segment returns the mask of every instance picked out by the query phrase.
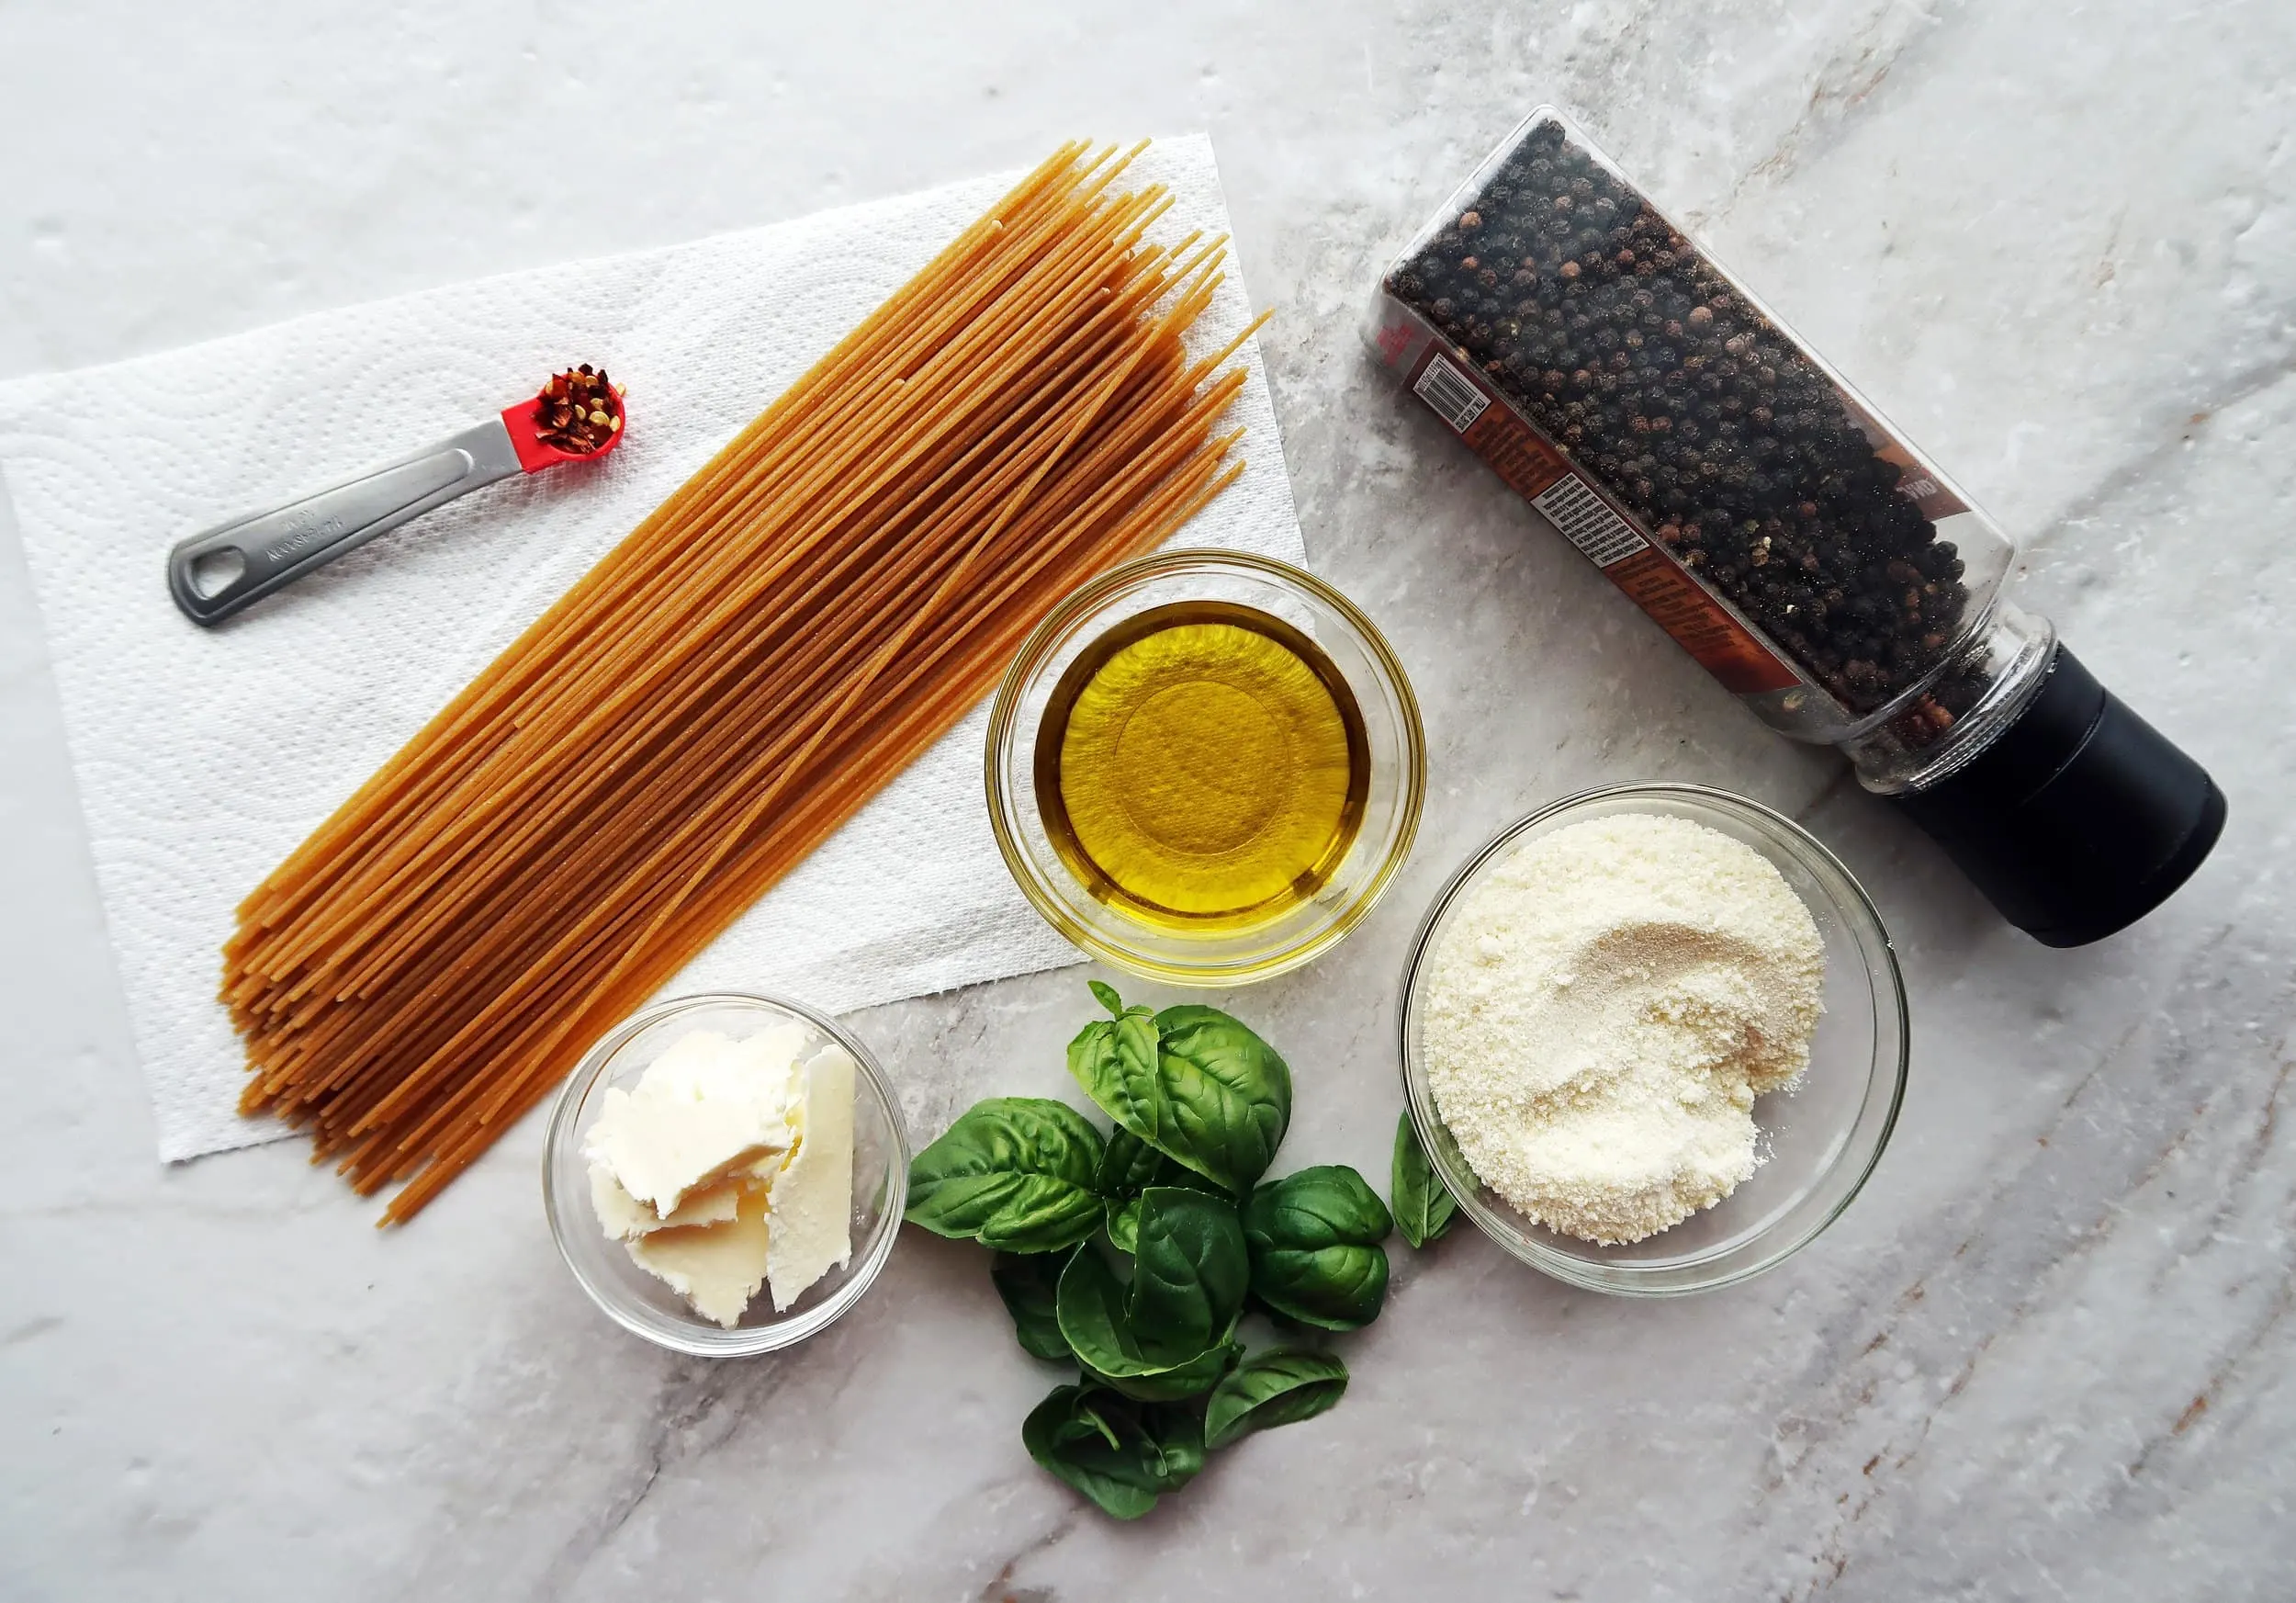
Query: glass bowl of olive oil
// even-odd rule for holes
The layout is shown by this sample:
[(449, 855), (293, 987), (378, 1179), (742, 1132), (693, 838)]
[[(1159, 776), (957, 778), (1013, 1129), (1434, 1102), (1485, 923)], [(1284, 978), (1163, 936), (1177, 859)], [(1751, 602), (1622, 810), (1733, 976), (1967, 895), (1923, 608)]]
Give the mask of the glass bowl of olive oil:
[(992, 827), (1015, 881), (1047, 920), (1086, 953), (1125, 971), (1180, 984), (1232, 987), (1300, 966), (1341, 939), (1366, 916), (1410, 852), (1424, 795), (1424, 742), (1416, 700), (1394, 652), (1359, 608), (1314, 576), (1272, 559), (1218, 549), (1164, 551), (1114, 569), (1065, 598), (1027, 640), (1006, 675), (991, 712), (985, 763)]

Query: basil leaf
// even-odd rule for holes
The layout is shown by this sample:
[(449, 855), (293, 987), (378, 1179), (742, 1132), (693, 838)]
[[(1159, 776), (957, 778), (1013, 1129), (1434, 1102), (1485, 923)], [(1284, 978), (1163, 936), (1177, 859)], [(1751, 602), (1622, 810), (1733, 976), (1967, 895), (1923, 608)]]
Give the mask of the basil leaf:
[(1124, 1379), (1162, 1374), (1196, 1361), (1230, 1337), (1250, 1281), (1249, 1258), (1236, 1209), (1227, 1200), (1187, 1189), (1154, 1187), (1140, 1198), (1132, 1278), (1128, 1287), (1089, 1244), (1077, 1249), (1060, 1276), (1055, 1303), (1058, 1326), (1082, 1364), (1103, 1376)]
[(1131, 1398), (1152, 1401), (1177, 1401), (1199, 1396), (1216, 1385), (1244, 1353), (1242, 1345), (1228, 1339), (1213, 1347), (1191, 1361), (1172, 1370), (1151, 1375), (1113, 1376), (1087, 1371), (1088, 1376)]
[(1023, 1421), (1022, 1441), (1034, 1462), (1086, 1496), (1105, 1512), (1120, 1519), (1137, 1518), (1151, 1510), (1172, 1474), (1163, 1445), (1143, 1427), (1135, 1406), (1116, 1394), (1094, 1386), (1056, 1387)]
[(1457, 1201), (1432, 1168), (1406, 1110), (1400, 1117), (1393, 1146), (1390, 1178), (1390, 1198), (1395, 1223), (1409, 1246), (1418, 1249), (1447, 1234), (1457, 1219)]
[(1061, 1333), (1083, 1365), (1100, 1375), (1128, 1377), (1160, 1372), (1197, 1357), (1208, 1343), (1167, 1360), (1162, 1348), (1153, 1356), (1143, 1349), (1131, 1326), (1125, 1304), (1127, 1289), (1103, 1258), (1088, 1243), (1075, 1249), (1059, 1278), (1056, 1294), (1056, 1319)]
[[(1154, 1146), (1159, 1099), (1156, 1070), (1158, 1052), (1157, 1032), (1150, 1009), (1136, 1007), (1086, 1025), (1072, 1041), (1067, 1049), (1068, 1069), (1091, 1099), (1142, 1144)], [(1135, 1160), (1127, 1160), (1128, 1171)]]
[(1136, 1252), (1138, 1223), (1141, 1205), (1140, 1199), (1135, 1196), (1120, 1202), (1111, 1197), (1105, 1203), (1105, 1224), (1111, 1245), (1120, 1251), (1129, 1255)]
[(1179, 1163), (1141, 1140), (1131, 1131), (1119, 1125), (1109, 1138), (1097, 1174), (1097, 1188), (1103, 1197), (1113, 1201), (1135, 1197), (1149, 1185), (1174, 1185), (1226, 1194), (1215, 1182)]
[[(1267, 1167), (1288, 1126), (1291, 1102), (1290, 1075), (1282, 1058), (1254, 1033), (1223, 1011), (1186, 1004), (1151, 1017), (1145, 1008), (1133, 1007), (1084, 1027), (1068, 1047), (1068, 1067), (1086, 1093), (1136, 1142), (1157, 1149), (1233, 1195), (1242, 1195)], [(1094, 981), (1095, 994), (1114, 1011), (1116, 992)], [(1128, 1153), (1123, 1169), (1110, 1180), (1140, 1176)]]
[(1097, 1172), (1097, 1188), (1105, 1198), (1118, 1199), (1136, 1196), (1146, 1185), (1154, 1182), (1162, 1168), (1168, 1162), (1164, 1155), (1120, 1124), (1109, 1136)]
[(1127, 1255), (1135, 1251), (1141, 1192), (1150, 1184), (1194, 1190), (1229, 1200), (1214, 1182), (1141, 1144), (1120, 1126), (1109, 1145), (1112, 1154), (1119, 1141), (1130, 1143), (1131, 1152), (1144, 1153), (1154, 1167), (1148, 1178), (1136, 1184), (1112, 1190), (1111, 1163), (1103, 1159), (1101, 1190), (1105, 1199), (1106, 1223), (1111, 1244)]
[(1111, 987), (1098, 980), (1087, 980), (1088, 988), (1114, 1018), (1122, 1018), (1125, 1010), (1118, 992)]
[(1242, 1196), (1268, 1167), (1288, 1128), (1293, 1094), (1287, 1063), (1264, 1040), (1231, 1016), (1211, 1008), (1190, 1004), (1167, 1009), (1154, 1018), (1159, 1037), (1158, 1080), (1163, 1103), (1155, 1127), (1137, 1132), (1181, 1163), (1213, 1180), (1232, 1194)]
[(992, 1261), (991, 1279), (1014, 1322), (1016, 1337), (1021, 1348), (1036, 1358), (1059, 1361), (1071, 1360), (1074, 1353), (1059, 1327), (1056, 1310), (1057, 1284), (1066, 1260), (1051, 1253), (1019, 1255), (999, 1252)]
[(1180, 1489), (1201, 1470), (1206, 1453), (1201, 1412), (1194, 1407), (1137, 1402), (1090, 1383), (1055, 1388), (1023, 1421), (1023, 1444), (1036, 1462), (1117, 1518), (1134, 1519), (1153, 1509), (1160, 1494)]
[(1250, 1279), (1249, 1255), (1241, 1222), (1232, 1202), (1187, 1188), (1152, 1187), (1142, 1193), (1131, 1282), (1128, 1290), (1126, 1313), (1143, 1350), (1170, 1358), (1167, 1369), (1186, 1361), (1223, 1339), (1239, 1315)]
[(1250, 1248), (1251, 1292), (1272, 1309), (1305, 1324), (1335, 1330), (1356, 1329), (1375, 1320), (1383, 1304), (1390, 1270), (1381, 1243), (1393, 1227), (1390, 1211), (1356, 1171), (1345, 1166), (1320, 1166), (1297, 1172), (1254, 1192), (1244, 1214), (1244, 1229)]
[(1207, 1449), (1223, 1448), (1250, 1432), (1303, 1421), (1337, 1405), (1349, 1381), (1345, 1364), (1334, 1355), (1300, 1349), (1273, 1349), (1255, 1354), (1218, 1383), (1207, 1405), (1204, 1439)]
[(1150, 1404), (1141, 1409), (1141, 1423), (1159, 1449), (1159, 1491), (1176, 1491), (1186, 1485), (1203, 1467), (1207, 1454), (1202, 1408), (1186, 1404)]
[(1080, 1112), (1062, 1102), (1044, 1099), (998, 1098), (978, 1103), (917, 1157), (910, 1167), (906, 1218), (945, 1237), (979, 1239), (989, 1247), (1021, 1253), (1061, 1251), (1087, 1237), (1100, 1223), (1102, 1209), (1095, 1185), (1104, 1148), (1100, 1134)]

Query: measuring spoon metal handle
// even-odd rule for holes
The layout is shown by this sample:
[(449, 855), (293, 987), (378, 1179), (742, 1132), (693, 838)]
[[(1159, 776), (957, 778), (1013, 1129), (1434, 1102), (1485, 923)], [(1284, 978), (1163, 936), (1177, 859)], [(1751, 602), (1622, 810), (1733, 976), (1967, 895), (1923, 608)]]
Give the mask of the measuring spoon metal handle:
[[(171, 549), (167, 569), (170, 592), (179, 609), (195, 623), (210, 627), (352, 549), (464, 493), (522, 471), (508, 429), (498, 417), (408, 457), (279, 506), (234, 519), (181, 541)], [(203, 591), (197, 571), (203, 559), (227, 553), (238, 556), (241, 570), (225, 583)]]

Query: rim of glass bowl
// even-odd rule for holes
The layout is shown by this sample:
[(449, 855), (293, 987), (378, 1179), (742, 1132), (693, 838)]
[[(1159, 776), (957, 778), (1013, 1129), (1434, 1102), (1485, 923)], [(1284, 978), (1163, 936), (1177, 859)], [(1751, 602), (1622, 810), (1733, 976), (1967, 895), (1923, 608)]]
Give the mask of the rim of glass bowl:
[[(1258, 982), (1295, 970), (1330, 949), (1359, 925), (1378, 904), (1410, 855), (1420, 824), (1425, 791), (1425, 741), (1421, 712), (1408, 675), (1380, 630), (1355, 603), (1311, 572), (1255, 553), (1212, 548), (1182, 548), (1134, 559), (1088, 581), (1064, 598), (1027, 638), (1002, 679), (993, 704), (985, 751), (985, 775), (992, 830), (1007, 869), (1028, 900), (1053, 929), (1089, 955), (1133, 975), (1188, 987), (1222, 987)], [(1291, 947), (1247, 961), (1208, 965), (1172, 960), (1113, 943), (1073, 916), (1049, 886), (1021, 841), (1015, 798), (1004, 783), (1005, 762), (1023, 732), (1017, 728), (1022, 689), (1043, 658), (1074, 625), (1121, 591), (1152, 578), (1222, 569), (1244, 572), (1299, 593), (1340, 615), (1392, 686), (1403, 726), (1402, 822), (1390, 848), (1353, 901), (1331, 921)]]
[[(648, 1005), (611, 1031), (588, 1051), (559, 1092), (546, 1135), (542, 1168), (546, 1216), (562, 1259), (595, 1305), (624, 1328), (663, 1348), (700, 1357), (742, 1357), (780, 1350), (814, 1336), (839, 1317), (866, 1293), (891, 1255), (902, 1221), (901, 1196), (912, 1154), (897, 1095), (872, 1053), (837, 1022), (803, 1004), (771, 993), (726, 991), (681, 996)], [(835, 1293), (816, 1306), (767, 1325), (726, 1330), (695, 1321), (690, 1324), (628, 1303), (617, 1286), (597, 1283), (568, 1245), (567, 1232), (586, 1223), (595, 1232), (585, 1198), (562, 1199), (557, 1191), (554, 1161), (572, 1134), (587, 1094), (618, 1051), (643, 1031), (684, 1012), (726, 1006), (774, 1009), (806, 1023), (842, 1047), (861, 1068), (861, 1080), (879, 1104), (893, 1135), (886, 1184), (894, 1189), (872, 1237), (859, 1251), (860, 1261)]]
[[(1911, 1032), (1905, 988), (1891, 939), (1871, 897), (1845, 864), (1801, 824), (1760, 802), (1710, 785), (1656, 782), (1606, 785), (1568, 796), (1512, 823), (1471, 853), (1435, 897), (1408, 950), (1398, 1005), (1400, 1060), (1407, 1111), (1434, 1172), (1480, 1231), (1509, 1254), (1558, 1280), (1589, 1290), (1624, 1296), (1660, 1297), (1693, 1294), (1742, 1282), (1773, 1268), (1822, 1234), (1857, 1198), (1888, 1145), (1901, 1107), (1907, 1081)], [(1456, 1176), (1433, 1127), (1440, 1123), (1417, 1044), (1422, 984), (1433, 937), (1446, 910), (1484, 869), (1529, 830), (1559, 816), (1599, 803), (1639, 799), (1660, 800), (1729, 814), (1764, 831), (1830, 891), (1865, 962), (1867, 980), (1874, 988), (1875, 1039), (1864, 1094), (1845, 1141), (1819, 1182), (1831, 1185), (1845, 1164), (1856, 1167), (1821, 1214), (1791, 1236), (1766, 1239), (1781, 1219), (1749, 1239), (1724, 1242), (1687, 1257), (1648, 1262), (1593, 1262), (1519, 1236), (1505, 1217), (1483, 1201), (1471, 1168)], [(1887, 1081), (1877, 1110), (1876, 1081)], [(1887, 976), (1886, 993), (1875, 980), (1876, 972)]]

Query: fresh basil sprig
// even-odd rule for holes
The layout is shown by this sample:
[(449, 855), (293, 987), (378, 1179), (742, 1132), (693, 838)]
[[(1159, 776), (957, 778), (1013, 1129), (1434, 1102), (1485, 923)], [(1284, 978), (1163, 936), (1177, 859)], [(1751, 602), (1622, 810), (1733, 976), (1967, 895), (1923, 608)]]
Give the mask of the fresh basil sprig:
[(1152, 1016), (1144, 1007), (1123, 1007), (1114, 989), (1096, 981), (1093, 991), (1113, 1016), (1086, 1025), (1067, 1048), (1068, 1068), (1085, 1090), (1123, 1130), (1232, 1193), (1240, 1196), (1266, 1171), (1288, 1127), (1291, 1104), (1291, 1079), (1285, 1061), (1257, 1035), (1225, 1013), (1195, 1004), (1172, 1008)]
[(1458, 1202), (1435, 1171), (1406, 1110), (1399, 1118), (1391, 1161), (1390, 1202), (1396, 1225), (1407, 1243), (1416, 1250), (1446, 1235), (1456, 1221)]
[(1088, 1236), (1100, 1225), (1104, 1206), (1095, 1184), (1105, 1146), (1098, 1130), (1068, 1104), (1045, 1099), (1001, 1098), (980, 1102), (916, 1157), (910, 1167), (906, 1218), (942, 1236), (978, 1239), (992, 1248), (1019, 1253), (1064, 1251)]
[(1356, 1329), (1375, 1320), (1384, 1302), (1390, 1270), (1382, 1244), (1393, 1225), (1387, 1207), (1352, 1167), (1331, 1165), (1303, 1169), (1255, 1191), (1244, 1211), (1244, 1226), (1250, 1251), (1252, 1293), (1273, 1309), (1301, 1323), (1334, 1330)]
[(1304, 1421), (1335, 1406), (1345, 1393), (1349, 1376), (1344, 1362), (1331, 1354), (1291, 1349), (1270, 1349), (1254, 1355), (1218, 1382), (1208, 1402), (1205, 1421), (1205, 1443), (1208, 1450), (1224, 1447), (1248, 1433)]
[(1154, 1508), (1161, 1494), (1180, 1489), (1202, 1469), (1205, 1454), (1200, 1414), (1193, 1408), (1137, 1402), (1102, 1387), (1087, 1384), (1057, 1386), (1023, 1421), (1022, 1442), (1036, 1462), (1120, 1519), (1138, 1518)]
[(1112, 1016), (1089, 1022), (1070, 1043), (1065, 1058), (1070, 1073), (1119, 1127), (1134, 1135), (1142, 1145), (1164, 1150), (1155, 1129), (1164, 1113), (1158, 1088), (1158, 1033), (1152, 1010), (1142, 1006), (1125, 1007), (1114, 988), (1099, 981), (1091, 981), (1090, 990)]
[[(1255, 1033), (1222, 1011), (1188, 1004), (1153, 1014), (1097, 980), (1090, 987), (1109, 1015), (1086, 1026), (1068, 1046), (1069, 1070), (1118, 1127), (1107, 1137), (1066, 1103), (1014, 1097), (981, 1102), (916, 1157), (911, 1168), (906, 1216), (927, 1229), (998, 1248), (990, 1274), (1024, 1351), (1079, 1366), (1080, 1383), (1056, 1388), (1024, 1422), (1023, 1442), (1036, 1462), (1118, 1518), (1137, 1518), (1201, 1470), (1206, 1452), (1255, 1431), (1307, 1419), (1336, 1405), (1348, 1383), (1345, 1364), (1327, 1353), (1283, 1348), (1248, 1355), (1236, 1333), (1247, 1299), (1282, 1318), (1344, 1331), (1370, 1322), (1383, 1304), (1389, 1267), (1381, 1243), (1394, 1225), (1387, 1206), (1351, 1168), (1319, 1166), (1259, 1187), (1289, 1123), (1292, 1079), (1286, 1062)], [(1393, 1180), (1414, 1245), (1447, 1228), (1450, 1199), (1399, 1128)]]

